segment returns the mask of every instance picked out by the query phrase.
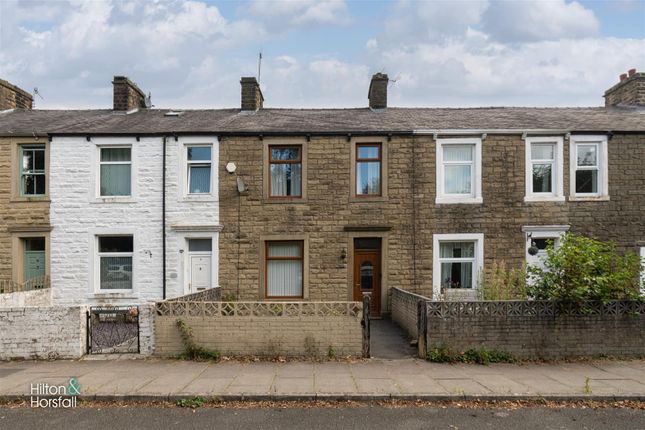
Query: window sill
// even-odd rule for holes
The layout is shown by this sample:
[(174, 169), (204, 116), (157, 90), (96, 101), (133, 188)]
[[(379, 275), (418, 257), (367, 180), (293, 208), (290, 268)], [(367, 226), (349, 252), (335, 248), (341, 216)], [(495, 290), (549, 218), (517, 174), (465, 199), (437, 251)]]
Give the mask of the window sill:
[(97, 197), (90, 200), (90, 204), (120, 204), (135, 203), (138, 201), (131, 197)]
[(134, 299), (138, 299), (137, 295), (131, 291), (117, 290), (113, 291), (115, 292), (96, 292), (88, 294), (87, 297), (92, 298), (107, 298)]
[(610, 196), (606, 195), (603, 195), (599, 196), (569, 196), (569, 201), (572, 202), (595, 201), (610, 201)]
[(446, 197), (437, 197), (435, 200), (435, 204), (483, 204), (483, 197), (468, 198)]
[(23, 197), (13, 197), (10, 199), (10, 203), (28, 203), (32, 202), (36, 203), (39, 202), (50, 203), (51, 201), (49, 197), (49, 196), (44, 195), (46, 196)]
[(349, 202), (352, 203), (368, 203), (387, 202), (389, 197), (385, 196), (367, 196), (359, 197), (354, 195), (350, 197)]
[(565, 197), (563, 196), (543, 196), (545, 197), (539, 196), (525, 196), (524, 198), (524, 202), (562, 202), (566, 201)]
[(295, 198), (265, 198), (263, 199), (263, 203), (268, 204), (304, 204), (308, 203), (307, 198), (297, 197), (298, 198), (293, 197)]
[(217, 202), (217, 198), (214, 195), (210, 194), (205, 194), (201, 195), (184, 195), (180, 200), (180, 202)]

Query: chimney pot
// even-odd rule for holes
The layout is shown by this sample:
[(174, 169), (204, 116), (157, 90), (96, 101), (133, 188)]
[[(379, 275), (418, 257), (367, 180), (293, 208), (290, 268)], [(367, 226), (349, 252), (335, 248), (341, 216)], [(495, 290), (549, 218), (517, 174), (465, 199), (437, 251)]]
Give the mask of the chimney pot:
[(0, 79), (0, 110), (13, 109), (24, 109), (31, 110), (33, 106), (33, 97), (31, 94), (7, 81)]
[(636, 70), (637, 69), (633, 68), (628, 71), (629, 78), (630, 77), (631, 77), (636, 74)]
[(619, 76), (620, 81), (625, 81), (623, 80), (627, 79), (627, 75), (628, 77), (627, 73), (624, 73)]
[(387, 107), (387, 88), (389, 79), (387, 74), (377, 73), (372, 76), (368, 92), (369, 107), (372, 109), (383, 109)]
[(146, 97), (144, 92), (132, 81), (125, 76), (114, 76), (112, 83), (113, 85), (113, 110), (118, 111), (128, 111), (139, 108), (146, 108)]
[(255, 77), (242, 77), (240, 81), (241, 87), (241, 111), (256, 111), (263, 108), (263, 104), (264, 98), (259, 85)]

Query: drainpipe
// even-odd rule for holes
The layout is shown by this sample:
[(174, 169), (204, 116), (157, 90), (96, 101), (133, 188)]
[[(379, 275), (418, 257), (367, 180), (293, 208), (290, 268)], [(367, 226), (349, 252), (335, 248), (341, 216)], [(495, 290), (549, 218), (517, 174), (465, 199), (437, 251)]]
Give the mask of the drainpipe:
[(166, 300), (166, 148), (167, 136), (163, 135), (162, 162), (162, 275), (163, 273), (162, 286), (163, 290), (161, 299)]

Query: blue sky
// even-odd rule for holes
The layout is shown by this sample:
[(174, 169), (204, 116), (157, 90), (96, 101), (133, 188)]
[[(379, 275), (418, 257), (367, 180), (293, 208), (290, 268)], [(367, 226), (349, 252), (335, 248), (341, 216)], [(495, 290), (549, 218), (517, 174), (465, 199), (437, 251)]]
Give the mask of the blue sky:
[(379, 1), (307, 0), (285, 1), (250, 0), (233, 2), (164, 0), (27, 1), (1, 0), (0, 5), (0, 76), (28, 90), (37, 86), (45, 99), (37, 99), (38, 108), (99, 108), (111, 105), (111, 76), (125, 74), (152, 93), (153, 103), (160, 107), (215, 108), (239, 105), (239, 77), (257, 74), (257, 52), (263, 51), (262, 85), (267, 107), (349, 107), (366, 105), (370, 74), (380, 71), (388, 73), (394, 80), (390, 86), (390, 104), (400, 106), (483, 106), (498, 105), (563, 106), (602, 105), (602, 93), (629, 68), (645, 69), (645, 0), (603, 1), (544, 0), (540, 1)]

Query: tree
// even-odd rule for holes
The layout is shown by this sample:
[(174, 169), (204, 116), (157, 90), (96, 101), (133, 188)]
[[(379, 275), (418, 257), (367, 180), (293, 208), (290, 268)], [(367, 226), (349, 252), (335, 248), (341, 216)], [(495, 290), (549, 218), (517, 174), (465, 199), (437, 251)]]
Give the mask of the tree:
[(622, 255), (618, 252), (614, 243), (601, 241), (575, 234), (569, 233), (562, 235), (559, 247), (549, 246), (546, 251), (546, 257), (543, 268), (531, 265), (528, 269), (529, 282), (528, 294), (535, 299), (568, 302), (624, 300), (633, 300), (642, 298), (639, 288), (639, 280), (641, 268), (640, 258), (636, 253), (628, 252)]

